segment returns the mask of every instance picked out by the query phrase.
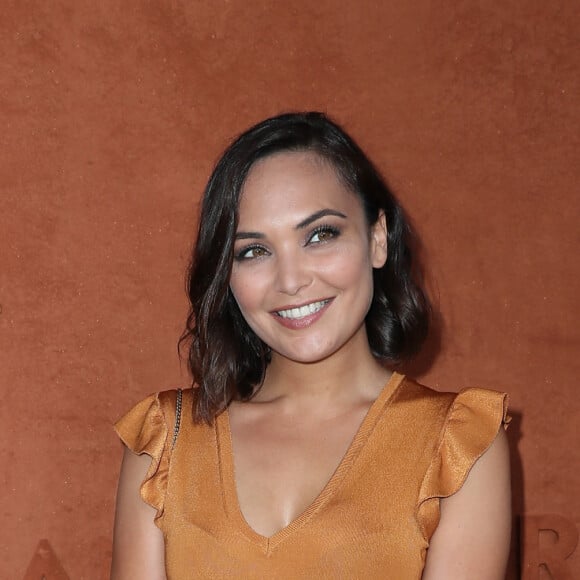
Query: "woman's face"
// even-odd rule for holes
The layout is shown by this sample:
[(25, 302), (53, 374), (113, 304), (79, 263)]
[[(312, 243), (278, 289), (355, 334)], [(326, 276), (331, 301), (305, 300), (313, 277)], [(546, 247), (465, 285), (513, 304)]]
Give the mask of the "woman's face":
[(272, 350), (272, 357), (281, 356), (294, 361), (308, 363), (323, 360), (350, 344), (359, 344), (368, 349), (364, 320), (371, 303), (373, 291), (372, 269), (382, 267), (386, 259), (386, 235), (384, 215), (369, 230), (360, 199), (344, 185), (331, 165), (312, 152), (286, 152), (273, 155), (257, 162), (250, 171), (242, 190), (239, 208), (239, 222), (234, 249), (234, 262), (230, 282), (232, 292), (246, 321), (252, 329)]

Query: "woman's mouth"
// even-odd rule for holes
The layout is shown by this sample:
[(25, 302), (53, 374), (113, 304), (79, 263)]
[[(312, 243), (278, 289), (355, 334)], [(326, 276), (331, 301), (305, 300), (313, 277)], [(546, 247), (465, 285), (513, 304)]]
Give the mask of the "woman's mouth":
[(320, 318), (328, 305), (331, 303), (332, 299), (325, 299), (300, 306), (274, 311), (274, 317), (279, 323), (288, 328), (297, 329), (306, 327), (312, 324)]
[(315, 313), (322, 309), (330, 300), (324, 300), (315, 302), (299, 307), (289, 309), (285, 310), (276, 311), (276, 314), (282, 318), (299, 319)]

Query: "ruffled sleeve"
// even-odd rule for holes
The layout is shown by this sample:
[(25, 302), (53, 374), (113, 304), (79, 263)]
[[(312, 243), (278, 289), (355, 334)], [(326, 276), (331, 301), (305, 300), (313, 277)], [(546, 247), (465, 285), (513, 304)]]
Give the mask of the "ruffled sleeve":
[(159, 395), (154, 394), (141, 401), (117, 422), (114, 427), (120, 438), (131, 451), (139, 455), (146, 454), (150, 456), (152, 461), (140, 489), (141, 496), (145, 502), (157, 510), (156, 519), (162, 516), (166, 491), (169, 466), (169, 452), (167, 443), (168, 429), (165, 418), (159, 399)]
[(506, 394), (480, 388), (468, 388), (457, 394), (449, 409), (441, 434), (439, 445), (427, 470), (421, 486), (418, 505), (418, 520), (425, 539), (429, 541), (439, 521), (439, 500), (455, 493), (461, 488), (474, 464), (485, 452), (490, 447), (502, 425), (506, 428), (510, 419), (507, 415), (508, 398)]

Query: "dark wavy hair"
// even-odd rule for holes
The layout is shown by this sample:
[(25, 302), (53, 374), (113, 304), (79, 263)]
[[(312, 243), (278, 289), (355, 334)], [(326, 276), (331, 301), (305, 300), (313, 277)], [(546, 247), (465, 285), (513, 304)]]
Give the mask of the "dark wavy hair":
[(374, 356), (388, 364), (395, 365), (407, 360), (418, 351), (427, 334), (430, 308), (424, 292), (414, 279), (409, 241), (411, 233), (400, 206), (374, 166), (361, 149), (345, 131), (321, 112), (285, 113), (266, 120), (250, 128), (233, 141), (215, 166), (204, 193), (197, 238), (187, 276), (187, 290), (191, 308), (178, 347), (188, 346), (188, 365), (198, 393), (195, 399), (194, 418), (209, 423), (235, 398), (249, 399), (262, 382), (270, 357), (270, 350), (246, 323), (230, 290), (229, 283), (233, 260), (233, 245), (238, 222), (238, 204), (244, 182), (251, 168), (259, 160), (279, 152), (311, 151), (332, 165), (343, 182), (361, 199), (369, 227), (377, 222), (381, 210), (385, 212), (388, 235), (388, 257), (384, 267), (373, 270), (374, 294), (365, 322), (369, 343)]

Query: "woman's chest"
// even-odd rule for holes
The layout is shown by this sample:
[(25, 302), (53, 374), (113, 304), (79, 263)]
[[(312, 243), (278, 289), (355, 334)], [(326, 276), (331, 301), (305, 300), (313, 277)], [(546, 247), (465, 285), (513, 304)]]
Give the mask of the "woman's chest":
[[(228, 424), (221, 418), (204, 436), (189, 441), (187, 432), (181, 434), (171, 462), (168, 485), (168, 499), (161, 525), (166, 537), (168, 550), (187, 544), (201, 557), (196, 546), (205, 545), (209, 553), (227, 553), (227, 562), (235, 562), (245, 554), (257, 567), (262, 558), (279, 560), (281, 566), (288, 558), (301, 558), (306, 566), (309, 558), (314, 562), (333, 553), (332, 562), (343, 562), (342, 550), (357, 562), (353, 569), (359, 570), (370, 545), (382, 546), (381, 557), (373, 556), (375, 565), (379, 565), (388, 554), (397, 554), (405, 561), (407, 552), (413, 560), (420, 559), (426, 544), (416, 519), (417, 501), (421, 484), (430, 456), (417, 430), (386, 418), (376, 424), (363, 421), (354, 437), (345, 430), (341, 448), (328, 440), (325, 433), (302, 429), (301, 435), (259, 444), (258, 440), (248, 439), (246, 449), (239, 456), (244, 464), (240, 473)], [(267, 515), (256, 526), (255, 516), (260, 517), (263, 505), (266, 511), (276, 510), (277, 520)], [(351, 553), (349, 546), (357, 547), (358, 557)], [(254, 512), (247, 511), (253, 501)]]
[(363, 419), (366, 409), (358, 409), (323, 421), (305, 418), (288, 418), (263, 425), (236, 423), (235, 416), (231, 417), (230, 432), (235, 490), (240, 510), (249, 526), (261, 535), (271, 536), (291, 523), (312, 504), (330, 482), (338, 468), (345, 460)]

